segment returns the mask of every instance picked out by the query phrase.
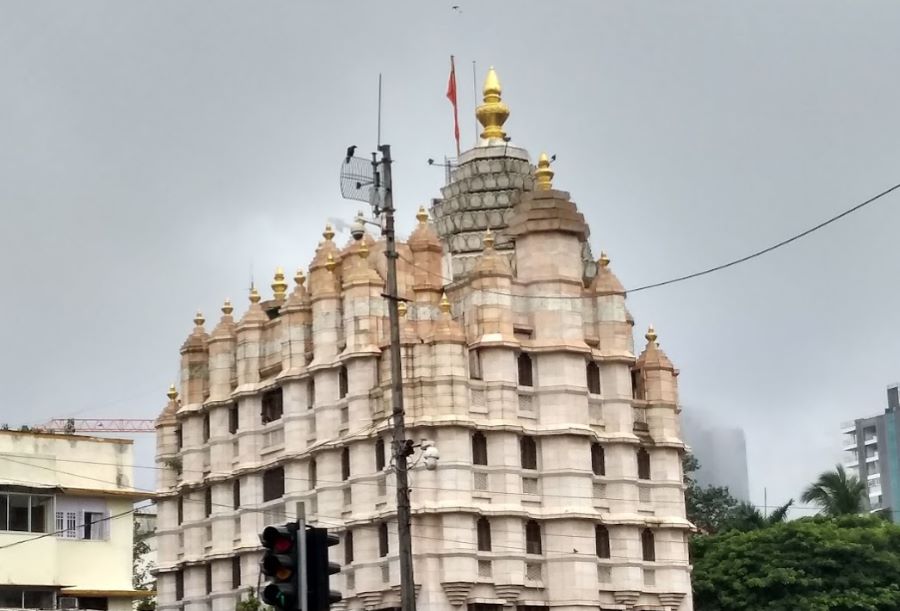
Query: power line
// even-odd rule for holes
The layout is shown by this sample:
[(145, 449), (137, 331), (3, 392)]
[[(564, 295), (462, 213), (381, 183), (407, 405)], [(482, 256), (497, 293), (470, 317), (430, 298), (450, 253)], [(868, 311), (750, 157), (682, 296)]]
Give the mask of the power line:
[[(662, 281), (627, 289), (625, 293), (633, 293), (669, 285), (699, 277), (729, 268), (748, 261), (778, 249), (817, 231), (900, 189), (900, 182), (870, 198), (816, 225), (777, 243), (744, 256), (710, 268)], [(558, 299), (563, 300), (582, 299), (582, 296), (553, 295), (519, 295), (512, 293), (487, 289), (476, 289), (480, 292), (514, 298), (518, 297), (540, 299)], [(417, 264), (412, 260), (400, 254), (401, 259), (408, 264), (435, 277), (439, 277), (443, 280), (444, 276)]]
[(802, 238), (838, 220), (855, 212), (900, 188), (900, 182), (876, 195), (808, 229), (770, 246), (726, 263), (700, 271), (667, 280), (638, 287), (627, 291), (631, 293), (660, 287), (695, 278), (709, 274), (737, 265), (773, 251)]
[[(411, 491), (443, 491), (485, 493), (495, 496), (513, 496), (534, 497), (534, 494), (521, 492), (493, 490), (478, 490), (466, 488), (449, 488), (445, 486), (423, 486), (411, 485)], [(24, 466), (30, 466), (66, 475), (80, 477), (101, 483), (116, 485), (111, 481), (85, 476), (71, 472), (44, 466), (13, 460), (9, 456), (43, 459), (26, 455), (2, 454), (0, 458)], [(570, 500), (598, 500), (635, 501), (636, 499), (628, 497), (618, 497), (606, 495), (599, 497), (592, 496), (543, 493), (537, 495), (546, 498), (556, 498)], [(373, 481), (345, 480), (324, 480), (316, 477), (316, 484), (343, 485), (347, 484), (355, 486), (381, 486), (380, 482)], [(59, 461), (108, 466), (117, 466), (116, 463), (67, 459), (55, 459)], [(683, 501), (675, 500), (657, 499), (651, 504), (683, 505)], [(814, 506), (791, 505), (793, 509), (808, 511), (818, 511), (822, 508)], [(311, 482), (309, 478), (284, 476), (284, 481)], [(132, 467), (155, 470), (166, 470), (167, 467), (140, 465), (132, 465)], [(778, 508), (778, 505), (749, 504), (760, 509), (767, 509)], [(154, 496), (158, 493), (149, 490), (134, 488), (138, 492), (143, 492)], [(231, 472), (216, 472), (210, 474), (228, 476)], [(190, 502), (204, 502), (193, 499), (186, 499)], [(194, 473), (202, 473), (202, 470), (190, 470)], [(221, 504), (213, 504), (217, 506), (232, 506)]]

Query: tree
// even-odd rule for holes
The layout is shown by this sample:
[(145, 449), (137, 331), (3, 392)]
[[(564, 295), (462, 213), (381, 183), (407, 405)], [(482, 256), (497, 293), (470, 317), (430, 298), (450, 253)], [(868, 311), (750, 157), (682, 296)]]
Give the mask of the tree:
[(817, 480), (804, 491), (801, 500), (806, 503), (814, 503), (822, 507), (822, 514), (829, 516), (851, 515), (863, 513), (866, 509), (864, 497), (867, 491), (866, 484), (855, 476), (846, 474), (843, 466), (838, 464), (834, 471), (823, 472)]
[(731, 495), (727, 487), (708, 486), (704, 487), (700, 486), (692, 476), (700, 467), (699, 461), (691, 454), (685, 454), (682, 460), (683, 476), (686, 487), (685, 494), (686, 513), (689, 520), (703, 533), (713, 533), (719, 531), (730, 518), (732, 513), (738, 505), (738, 501)]
[[(150, 571), (152, 567), (146, 562), (144, 557), (151, 550), (146, 540), (153, 535), (153, 531), (142, 531), (139, 520), (134, 520), (133, 527), (133, 587), (137, 590), (152, 590), (153, 581)], [(157, 603), (153, 597), (147, 597), (139, 600), (135, 607), (136, 611), (154, 611)]]
[(792, 611), (802, 609), (829, 611), (895, 611), (900, 608), (900, 527), (877, 518), (866, 516), (844, 516), (836, 518), (817, 517), (801, 519), (747, 532), (734, 530), (718, 535), (697, 536), (692, 540), (694, 601), (697, 609), (705, 611)]
[(259, 611), (264, 608), (269, 609), (270, 607), (262, 605), (253, 588), (249, 588), (247, 596), (245, 599), (238, 600), (235, 606), (235, 611)]
[(756, 507), (749, 503), (743, 502), (733, 509), (729, 516), (724, 521), (723, 530), (735, 530), (746, 532), (785, 522), (787, 517), (787, 513), (793, 502), (792, 498), (788, 502), (778, 507), (770, 514), (766, 516)]

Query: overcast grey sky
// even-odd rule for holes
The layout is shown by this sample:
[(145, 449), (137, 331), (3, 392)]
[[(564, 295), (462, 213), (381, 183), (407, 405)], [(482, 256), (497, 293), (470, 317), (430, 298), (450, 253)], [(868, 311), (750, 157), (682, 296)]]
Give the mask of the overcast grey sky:
[[(591, 224), (594, 252), (606, 249), (627, 288), (716, 264), (781, 239), (900, 181), (900, 4), (893, 2), (491, 2), (458, 0), (443, 2), (6, 1), (0, 4), (0, 276), (3, 282), (0, 422), (34, 423), (53, 417), (155, 417), (178, 370), (178, 350), (198, 306), (214, 321), (225, 296), (243, 311), (250, 270), (265, 287), (275, 266), (307, 266), (327, 216), (352, 217), (359, 206), (340, 199), (337, 172), (347, 144), (374, 145), (377, 73), (384, 73), (384, 140), (393, 145), (397, 199), (403, 228), (411, 228), (416, 207), (438, 195), (443, 173), (424, 161), (453, 151), (449, 105), (445, 98), (449, 54), (457, 55), (464, 146), (474, 140), (471, 60), (478, 60), (479, 84), (489, 64), (496, 66), (512, 113), (506, 128), (517, 145), (558, 154), (556, 185), (569, 191)], [(900, 196), (892, 196), (786, 249), (712, 276), (634, 295), (629, 301), (640, 331), (655, 322), (662, 346), (680, 368), (683, 409), (703, 410), (747, 430), (752, 498), (784, 501), (839, 458), (839, 422), (883, 410), (885, 385), (900, 378), (897, 340), (900, 261), (893, 251), (900, 218)], [(152, 464), (152, 441), (139, 440), (138, 463)], [(137, 482), (152, 487), (152, 471), (144, 471)]]

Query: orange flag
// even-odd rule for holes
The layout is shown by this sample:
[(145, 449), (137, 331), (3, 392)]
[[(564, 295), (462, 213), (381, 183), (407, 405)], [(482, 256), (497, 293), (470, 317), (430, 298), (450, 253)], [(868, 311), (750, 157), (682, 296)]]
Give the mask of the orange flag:
[(451, 68), (446, 96), (450, 101), (453, 107), (454, 129), (454, 134), (456, 142), (457, 156), (460, 154), (460, 136), (458, 120), (458, 107), (454, 57), (451, 54)]

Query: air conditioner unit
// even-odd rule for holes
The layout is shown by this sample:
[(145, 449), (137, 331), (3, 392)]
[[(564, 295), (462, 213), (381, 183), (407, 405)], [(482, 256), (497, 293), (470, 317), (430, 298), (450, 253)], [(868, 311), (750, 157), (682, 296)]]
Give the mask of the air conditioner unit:
[(78, 601), (77, 597), (65, 596), (58, 598), (58, 608), (63, 609), (78, 609)]

